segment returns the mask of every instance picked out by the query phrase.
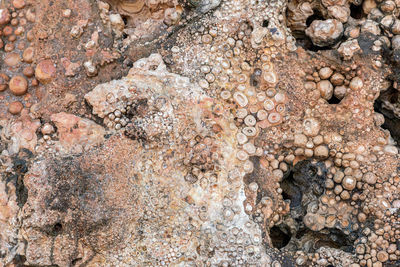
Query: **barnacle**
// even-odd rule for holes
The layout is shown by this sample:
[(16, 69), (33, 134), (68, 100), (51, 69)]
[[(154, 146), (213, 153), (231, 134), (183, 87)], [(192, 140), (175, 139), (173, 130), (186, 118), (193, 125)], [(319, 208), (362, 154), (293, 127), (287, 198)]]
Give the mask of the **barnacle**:
[(9, 0), (0, 3), (0, 101), (0, 266), (362, 266), (398, 266), (400, 261), (398, 211), (400, 207), (399, 178), (400, 105), (399, 100), (400, 32), (399, 3), (391, 0), (376, 1), (318, 0), (263, 1), (217, 0), (186, 1), (170, 0), (43, 1)]

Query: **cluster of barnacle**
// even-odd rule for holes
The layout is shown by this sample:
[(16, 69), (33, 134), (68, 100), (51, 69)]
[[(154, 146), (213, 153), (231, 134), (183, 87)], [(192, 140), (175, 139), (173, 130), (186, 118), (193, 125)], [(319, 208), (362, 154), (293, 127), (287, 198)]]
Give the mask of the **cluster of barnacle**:
[(29, 46), (29, 42), (33, 42), (34, 34), (31, 28), (31, 23), (35, 22), (36, 16), (33, 8), (26, 8), (25, 0), (14, 0), (11, 5), (9, 4), (0, 8), (0, 49), (3, 49), (4, 53), (2, 68), (0, 75), (0, 92), (5, 91), (8, 87), (11, 94), (0, 96), (0, 99), (8, 99), (8, 109), (11, 114), (15, 115), (19, 114), (24, 107), (24, 101), (26, 107), (30, 107), (31, 104), (27, 102), (30, 96), (26, 94), (23, 102), (19, 97), (25, 95), (28, 91), (28, 87), (38, 85), (38, 81), (34, 76), (36, 71), (32, 66), (35, 50)]
[[(136, 27), (140, 30), (140, 25), (150, 20), (156, 25), (159, 23), (169, 26), (177, 24), (181, 19), (184, 10), (177, 0), (151, 0), (153, 1), (137, 0), (133, 1), (129, 0), (107, 0), (108, 4), (102, 1), (99, 1), (99, 7), (101, 11), (100, 15), (104, 23), (111, 23), (118, 37), (121, 37), (125, 26), (129, 28), (128, 32), (134, 33), (135, 29), (131, 29)], [(111, 7), (118, 13), (113, 12), (109, 14)], [(127, 26), (122, 19), (122, 16), (125, 16)]]
[(191, 169), (186, 173), (185, 179), (188, 183), (193, 184), (199, 180), (200, 186), (205, 189), (208, 185), (212, 185), (217, 183), (217, 176), (214, 171), (218, 171), (218, 160), (220, 160), (220, 156), (218, 152), (218, 148), (215, 142), (212, 138), (208, 136), (202, 137), (199, 135), (188, 141), (185, 150), (185, 156), (183, 160), (183, 164)]
[[(353, 71), (350, 67), (346, 67), (343, 71), (337, 70), (335, 66), (329, 67), (322, 67), (317, 70), (319, 71), (310, 72), (306, 77), (305, 89), (309, 90), (314, 92), (315, 99), (322, 98), (326, 100), (330, 103), (336, 104), (340, 102), (345, 96), (349, 89), (358, 90), (363, 84), (362, 80), (356, 76), (357, 72), (356, 68)], [(354, 68), (358, 67), (355, 64), (353, 67)]]
[(128, 124), (130, 122), (130, 118), (128, 117), (133, 117), (135, 112), (139, 112), (140, 115), (145, 115), (147, 111), (147, 102), (145, 98), (144, 100), (140, 101), (131, 101), (127, 100), (122, 108), (114, 110), (114, 111), (107, 114), (104, 118), (103, 122), (108, 128), (118, 130), (125, 130), (125, 128)]
[(41, 138), (38, 139), (38, 144), (35, 149), (36, 153), (38, 153), (38, 155), (44, 155), (49, 152), (52, 153), (57, 153), (55, 148), (53, 147), (54, 143), (54, 142), (57, 138), (56, 130), (54, 126), (50, 123), (47, 122), (47, 123), (42, 124), (40, 128)]
[[(375, 52), (381, 51), (383, 47), (388, 48), (392, 47), (395, 52), (399, 47), (400, 20), (397, 18), (399, 13), (399, 7), (397, 2), (392, 0), (382, 1), (366, 0), (368, 1), (332, 1), (324, 0), (322, 1), (291, 1), (288, 5), (288, 25), (292, 30), (295, 35), (305, 35), (309, 37), (314, 45), (318, 47), (324, 47), (335, 46), (342, 57), (346, 60), (350, 60), (355, 52), (360, 51), (360, 47), (357, 38), (363, 35), (372, 40), (370, 49)], [(376, 64), (380, 67), (383, 63), (378, 60)]]
[[(143, 203), (143, 209), (138, 211), (139, 216), (138, 221), (141, 223), (134, 227), (138, 234), (134, 235), (126, 241), (128, 245), (123, 249), (122, 253), (133, 256), (124, 258), (124, 265), (134, 266), (144, 264), (147, 266), (168, 266), (173, 263), (179, 261), (183, 261), (196, 258), (191, 248), (191, 242), (199, 238), (199, 232), (194, 226), (197, 222), (188, 216), (188, 214), (180, 209), (171, 211), (171, 205), (181, 205), (174, 199), (174, 195), (169, 187), (154, 187), (150, 186), (145, 190), (137, 190), (138, 199)], [(147, 184), (151, 185), (160, 182), (149, 177), (144, 179)], [(117, 251), (116, 255), (120, 255), (121, 251)]]
[(304, 266), (307, 262), (311, 262), (313, 265), (320, 266), (345, 266), (356, 267), (360, 265), (354, 263), (354, 257), (350, 254), (338, 249), (324, 247), (320, 247), (313, 256), (307, 256), (304, 251), (296, 251), (296, 259), (295, 263), (299, 266)]
[[(364, 212), (360, 221), (365, 221), (369, 219), (367, 214), (374, 212), (376, 216), (375, 220), (370, 220), (369, 227), (365, 227), (362, 232), (362, 234), (355, 242), (355, 252), (359, 261), (361, 266), (365, 266), (372, 263), (396, 262), (400, 256), (400, 251), (398, 248), (398, 240), (400, 229), (396, 222), (398, 219), (397, 214), (390, 210), (392, 206), (395, 210), (399, 206), (398, 200), (393, 200), (391, 197), (385, 198), (376, 194), (371, 200), (365, 193), (364, 197), (365, 199), (362, 209)], [(399, 181), (398, 177), (392, 177), (388, 182), (382, 183), (383, 188), (387, 188), (382, 193), (387, 196), (390, 194), (389, 188), (394, 188), (398, 185)]]
[[(275, 147), (282, 150), (278, 155), (269, 154), (263, 155), (260, 159), (260, 166), (270, 170), (272, 175), (281, 182), (299, 158), (307, 158), (323, 162), (328, 172), (323, 190), (319, 195), (318, 201), (314, 201), (307, 204), (307, 213), (302, 220), (305, 226), (314, 231), (323, 231), (323, 229), (335, 228), (340, 229), (347, 235), (353, 234), (363, 227), (368, 217), (363, 207), (367, 202), (368, 189), (372, 190), (375, 186), (382, 187), (377, 181), (383, 181), (374, 171), (371, 165), (367, 165), (368, 161), (374, 162), (386, 153), (395, 154), (397, 150), (383, 137), (377, 137), (378, 145), (372, 148), (372, 154), (362, 145), (358, 145), (352, 142), (348, 142), (346, 147), (342, 147), (343, 137), (343, 132), (336, 133), (332, 132), (328, 133), (321, 131), (320, 122), (311, 116), (311, 111), (307, 109), (301, 131), (294, 134), (292, 145), (287, 145), (283, 148)], [(346, 85), (353, 90), (360, 90), (363, 85), (362, 80), (356, 76), (356, 72), (348, 77), (327, 67), (323, 67), (313, 74), (308, 76), (313, 89), (319, 88), (318, 95), (328, 95), (327, 100), (335, 93), (331, 83), (336, 83), (338, 79), (342, 85)], [(372, 263), (379, 264), (389, 260), (389, 253), (392, 260), (397, 260), (398, 250), (392, 250), (396, 243), (386, 240), (386, 247), (380, 250), (375, 249), (374, 256), (359, 261), (360, 265), (365, 266), (368, 260)], [(272, 211), (273, 201), (270, 197), (265, 197), (260, 201), (259, 208), (255, 212), (262, 211), (264, 218), (269, 219), (269, 228), (280, 221), (285, 214), (285, 206), (277, 212)], [(323, 79), (330, 84), (329, 93), (316, 85)], [(257, 192), (259, 185), (254, 182), (248, 185), (249, 190)], [(375, 113), (374, 119), (377, 126), (382, 124), (382, 118)], [(278, 182), (277, 193), (282, 195), (283, 191)], [(390, 204), (386, 203), (385, 209), (388, 216)], [(239, 140), (246, 141), (245, 137), (239, 134)], [(343, 97), (337, 91), (337, 99)], [(251, 207), (245, 211), (251, 212), (253, 208)], [(390, 180), (394, 182), (396, 174)], [(380, 257), (375, 257), (379, 251)], [(290, 146), (292, 150), (286, 151)], [(389, 246), (391, 253), (387, 252)], [(332, 258), (329, 263), (334, 263)], [(309, 255), (310, 259), (316, 259)], [(393, 229), (392, 234), (396, 233)]]
[[(318, 199), (310, 204), (302, 222), (306, 227), (314, 231), (338, 228), (347, 235), (354, 234), (364, 226), (366, 214), (360, 211), (365, 199), (365, 189), (375, 185), (374, 180), (379, 180), (371, 168), (366, 166), (365, 159), (368, 154), (365, 147), (354, 148), (348, 143), (349, 147), (342, 147), (344, 132), (322, 132), (320, 123), (311, 110), (306, 110), (305, 117), (301, 126), (302, 131), (294, 130), (292, 149), (284, 153), (276, 154), (282, 148), (274, 145), (270, 154), (266, 154), (265, 146), (259, 144), (258, 136), (284, 122), (287, 97), (284, 90), (280, 90), (278, 78), (274, 71), (273, 47), (269, 48), (272, 53), (258, 56), (251, 47), (246, 54), (242, 51), (248, 45), (251, 29), (244, 26), (239, 31), (241, 38), (237, 36), (227, 38), (224, 44), (218, 44), (218, 31), (213, 29), (207, 31), (201, 27), (196, 29), (197, 41), (212, 52), (209, 59), (198, 69), (203, 78), (197, 83), (208, 92), (219, 92), (220, 98), (225, 99), (224, 108), (232, 109), (238, 130), (237, 137), (239, 151), (236, 157), (244, 162), (244, 170), (250, 174), (254, 167), (250, 156), (260, 156), (260, 165), (269, 170), (278, 181), (284, 179), (285, 175), (299, 159), (310, 159), (324, 163), (327, 170), (327, 179)], [(367, 20), (358, 21), (357, 27), (353, 27), (355, 20), (350, 18), (349, 3), (335, 4), (324, 2), (330, 14), (322, 12), (324, 16), (332, 16), (322, 23), (315, 22), (306, 33), (317, 46), (329, 46), (337, 44), (343, 34), (349, 39), (349, 43), (344, 43), (339, 50), (344, 59), (350, 59), (356, 50), (353, 46), (359, 46), (354, 40), (361, 34), (379, 34), (375, 24)], [(306, 89), (314, 91), (316, 101), (321, 98), (331, 102), (334, 96), (339, 102), (351, 91), (360, 91), (364, 84), (360, 72), (356, 65), (340, 68), (324, 65), (306, 74)], [(271, 210), (275, 203), (267, 196), (260, 201), (261, 209), (255, 209), (249, 204), (245, 204), (245, 211), (266, 214), (266, 207), (270, 207), (268, 216), (271, 220), (270, 227), (279, 222), (289, 209), (288, 205)], [(335, 264), (340, 258), (319, 253), (321, 260), (312, 255), (307, 255), (308, 259), (315, 263), (319, 260), (321, 264)], [(384, 138), (378, 138), (379, 147), (373, 152), (394, 154), (395, 150)], [(379, 250), (379, 260), (375, 254), (359, 263), (363, 266), (372, 263), (378, 265), (388, 260), (381, 257), (388, 251)], [(332, 29), (320, 40), (317, 30), (325, 26)], [(379, 38), (371, 49), (378, 51), (378, 47), (384, 44), (384, 38)], [(315, 11), (312, 6), (308, 15), (304, 16), (304, 31), (307, 26), (306, 21)], [(259, 184), (252, 182), (248, 188), (253, 191), (259, 190)], [(379, 116), (374, 115), (376, 125), (382, 124)], [(283, 193), (278, 182), (276, 188), (278, 194)], [(396, 251), (391, 254), (391, 260), (395, 259)], [(393, 249), (393, 242), (387, 246)], [(257, 222), (263, 222), (261, 217)], [(242, 59), (247, 57), (247, 62)]]
[[(158, 140), (157, 144), (153, 143), (149, 146), (161, 146), (167, 144), (171, 144), (170, 138), (173, 132), (173, 125), (176, 121), (165, 109), (165, 104), (167, 103), (167, 99), (162, 96), (157, 97), (152, 95), (149, 99), (141, 99), (128, 102), (127, 118), (125, 120), (129, 119), (124, 132), (127, 136), (133, 139), (152, 141)], [(131, 107), (128, 106), (131, 102)]]
[[(273, 262), (270, 256), (266, 255), (263, 255), (263, 251), (259, 248), (262, 242), (262, 237), (255, 223), (248, 221), (242, 226), (230, 226), (226, 223), (217, 225), (216, 232), (212, 233), (208, 228), (202, 233), (205, 235), (204, 240), (209, 240), (208, 244), (201, 245), (199, 248), (200, 255), (207, 259), (208, 264), (220, 266), (256, 266), (261, 263), (264, 264), (270, 264)], [(212, 251), (212, 257), (210, 257), (210, 251)], [(278, 262), (274, 262), (275, 265)]]
[[(205, 74), (205, 78), (199, 81), (200, 86), (207, 89), (210, 83), (215, 81), (219, 88), (223, 88), (220, 93), (220, 98), (235, 105), (235, 110), (236, 126), (241, 128), (237, 136), (238, 143), (242, 148), (237, 155), (238, 159), (244, 161), (248, 160), (249, 155), (257, 155), (261, 156), (263, 152), (261, 148), (256, 148), (253, 143), (248, 141), (258, 134), (258, 129), (264, 129), (271, 126), (278, 125), (283, 121), (286, 109), (285, 105), (287, 101), (286, 94), (277, 86), (278, 78), (268, 55), (262, 55), (260, 61), (260, 66), (256, 67), (252, 67), (246, 62), (234, 57), (240, 55), (240, 49), (236, 52), (235, 48), (239, 41), (241, 43), (239, 47), (243, 45), (241, 40), (235, 42), (234, 38), (228, 38), (228, 43), (224, 49), (228, 57), (221, 60), (220, 65), (215, 66), (211, 69), (208, 65), (203, 65), (200, 70)], [(248, 161), (248, 172), (252, 171), (251, 163)], [(244, 36), (246, 28), (244, 29), (243, 34)]]
[(220, 43), (220, 30), (216, 27), (210, 27), (208, 30), (205, 26), (200, 25), (191, 29), (195, 44), (199, 44), (206, 49), (211, 51), (212, 55), (205, 55), (201, 51), (199, 56), (206, 56), (210, 58), (199, 69), (200, 78), (197, 83), (204, 89), (212, 95), (215, 91), (220, 92), (222, 87), (231, 90), (233, 86), (230, 83), (234, 82), (235, 84), (238, 82), (244, 84), (248, 81), (247, 77), (250, 77), (251, 66), (240, 57), (244, 55), (244, 47), (249, 45), (250, 40), (251, 28), (247, 23), (242, 23), (239, 27), (235, 36), (233, 37), (229, 37), (222, 43)]
[[(241, 23), (233, 36), (227, 38), (225, 42), (220, 44), (218, 40), (218, 29), (211, 28), (207, 30), (202, 26), (198, 27), (194, 33), (196, 41), (211, 50), (210, 61), (208, 61), (199, 68), (200, 77), (198, 84), (211, 95), (217, 93), (223, 101), (223, 108), (215, 108), (215, 112), (224, 111), (227, 107), (231, 107), (235, 118), (236, 127), (240, 128), (237, 135), (237, 140), (241, 149), (237, 154), (237, 158), (244, 162), (245, 172), (252, 172), (253, 165), (248, 156), (255, 155), (261, 156), (263, 152), (262, 148), (255, 146), (252, 139), (257, 136), (260, 130), (281, 124), (284, 120), (287, 100), (286, 93), (278, 85), (278, 77), (271, 60), (274, 56), (275, 47), (268, 47), (259, 54), (251, 51), (251, 40), (252, 27), (247, 23)], [(243, 48), (249, 48), (250, 52), (245, 53)], [(254, 66), (251, 62), (257, 62)]]
[[(154, 95), (148, 98), (125, 99), (120, 102), (121, 106), (108, 114), (105, 114), (103, 122), (108, 128), (123, 132), (128, 137), (132, 139), (144, 141), (144, 140), (149, 141), (149, 145), (157, 145), (150, 142), (158, 139), (158, 145), (163, 145), (171, 134), (173, 129), (173, 125), (176, 121), (176, 119), (172, 118), (165, 109), (167, 101), (164, 96), (154, 96)], [(110, 93), (109, 101), (113, 101)]]
[(240, 92), (236, 92), (233, 97), (239, 107), (236, 112), (237, 124), (241, 128), (237, 134), (236, 138), (240, 149), (237, 154), (238, 159), (245, 162), (244, 166), (246, 171), (251, 173), (253, 169), (252, 163), (249, 160), (249, 156), (263, 156), (264, 152), (262, 148), (254, 146), (254, 139), (260, 130), (269, 127), (278, 125), (283, 121), (284, 113), (286, 109), (285, 104), (285, 93), (281, 92), (276, 93), (275, 88), (270, 88), (265, 91), (267, 92), (262, 91), (258, 93), (256, 98), (253, 103), (250, 103), (249, 107), (245, 107), (249, 104), (246, 95)]

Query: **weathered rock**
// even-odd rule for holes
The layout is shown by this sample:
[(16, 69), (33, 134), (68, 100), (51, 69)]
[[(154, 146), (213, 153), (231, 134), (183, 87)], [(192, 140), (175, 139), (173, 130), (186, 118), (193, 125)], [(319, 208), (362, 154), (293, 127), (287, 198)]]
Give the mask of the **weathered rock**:
[[(114, 0), (93, 2), (88, 0), (32, 1), (16, 0), (6, 3), (0, 16), (1, 39), (0, 96), (0, 266), (359, 266), (396, 265), (399, 257), (396, 240), (398, 224), (399, 153), (397, 145), (399, 108), (397, 72), (400, 60), (396, 41), (398, 8), (393, 0), (378, 3), (341, 0), (302, 1)], [(8, 79), (22, 75), (30, 89), (19, 96), (11, 92), (15, 85)]]
[(39, 62), (39, 63), (36, 67), (35, 72), (35, 76), (41, 83), (46, 84), (50, 82), (54, 77), (56, 73), (56, 69), (53, 62), (50, 60), (43, 60)]
[[(152, 96), (158, 96), (172, 93), (176, 94), (177, 100), (184, 101), (182, 100), (199, 99), (203, 93), (201, 89), (197, 86), (192, 84), (189, 79), (167, 71), (166, 66), (159, 54), (153, 54), (148, 58), (144, 58), (134, 63), (133, 67), (129, 72), (128, 76), (120, 80), (116, 80), (96, 86), (92, 91), (85, 95), (85, 99), (93, 107), (93, 113), (102, 118), (111, 113), (117, 110), (121, 110), (126, 108), (126, 103), (135, 101)], [(164, 85), (168, 82), (168, 86)]]
[(37, 138), (36, 131), (40, 126), (41, 124), (39, 120), (34, 120), (27, 114), (27, 110), (23, 110), (20, 117), (14, 121), (10, 121), (8, 125), (2, 130), (3, 132), (2, 134), (7, 137), (10, 141), (8, 148), (9, 153), (12, 155), (17, 153), (23, 148), (30, 150), (30, 151), (34, 153), (37, 142)]
[(78, 117), (72, 114), (63, 113), (52, 114), (51, 119), (57, 127), (57, 132), (59, 140), (58, 143), (58, 147), (61, 152), (68, 153), (78, 153), (88, 149), (92, 146), (101, 144), (104, 140), (105, 131), (103, 127), (90, 120), (83, 118)]
[(345, 61), (346, 60), (350, 60), (356, 52), (360, 51), (361, 49), (356, 39), (352, 40), (350, 40), (342, 43), (339, 48), (338, 51)]
[(334, 45), (341, 37), (343, 33), (344, 28), (342, 23), (338, 20), (334, 19), (329, 19), (325, 20), (314, 20), (311, 24), (304, 32), (309, 36), (312, 41), (314, 45), (322, 47)]

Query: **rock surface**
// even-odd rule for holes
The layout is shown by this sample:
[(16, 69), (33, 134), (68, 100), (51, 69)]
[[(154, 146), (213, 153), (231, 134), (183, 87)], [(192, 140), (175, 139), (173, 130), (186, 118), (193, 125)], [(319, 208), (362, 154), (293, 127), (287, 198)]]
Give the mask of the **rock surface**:
[(52, 1), (14, 0), (4, 1), (0, 7), (0, 53), (4, 64), (0, 64), (0, 267), (33, 266), (379, 266), (399, 266), (400, 154), (399, 48), (399, 4), (395, 1), (300, 0), (280, 1), (206, 0), (193, 1), (95, 0)]

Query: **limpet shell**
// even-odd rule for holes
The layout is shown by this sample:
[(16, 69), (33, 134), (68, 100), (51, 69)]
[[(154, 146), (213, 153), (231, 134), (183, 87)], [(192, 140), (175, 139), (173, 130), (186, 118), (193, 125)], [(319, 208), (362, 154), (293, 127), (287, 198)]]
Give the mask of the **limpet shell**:
[(242, 130), (243, 134), (244, 134), (249, 137), (253, 137), (256, 136), (257, 132), (256, 128), (254, 127), (244, 127)]
[(248, 114), (247, 109), (241, 108), (242, 109), (238, 109), (236, 112), (236, 116), (241, 119), (245, 118), (247, 115)]
[(275, 106), (274, 100), (273, 102), (271, 99), (266, 99), (263, 104), (264, 108), (266, 111), (270, 111), (274, 110)]
[(268, 112), (263, 109), (262, 109), (258, 111), (257, 114), (257, 118), (260, 120), (264, 120), (268, 118)]
[(270, 72), (265, 72), (263, 76), (264, 79), (270, 86), (274, 86), (277, 82), (278, 80), (277, 76), (274, 72), (268, 71)]
[(268, 117), (268, 121), (272, 124), (280, 123), (282, 119), (282, 117), (279, 113), (275, 112), (271, 112), (273, 113), (270, 113)]
[(240, 145), (241, 143), (241, 145), (246, 143), (248, 140), (247, 136), (246, 135), (242, 133), (238, 133), (236, 137), (237, 140)]
[(243, 148), (247, 153), (251, 155), (256, 153), (256, 148), (252, 143), (248, 142), (244, 144), (243, 147)]
[(243, 166), (243, 168), (246, 173), (251, 173), (252, 171), (253, 173), (254, 167), (253, 163), (249, 160), (246, 160)]
[(255, 125), (257, 121), (253, 115), (249, 115), (245, 117), (244, 122), (246, 126), (253, 126)]
[(235, 101), (239, 106), (244, 107), (248, 105), (248, 101), (247, 96), (240, 92), (235, 92), (233, 96), (233, 97)]
[(272, 71), (273, 69), (273, 64), (269, 62), (267, 62), (262, 65), (262, 69), (267, 72)]
[(220, 95), (222, 99), (226, 100), (230, 98), (231, 96), (231, 92), (226, 90), (225, 90), (221, 92)]
[(284, 113), (286, 109), (284, 104), (278, 104), (275, 109), (276, 111), (280, 113)]
[(249, 157), (249, 155), (243, 150), (239, 150), (236, 154), (236, 156), (239, 160), (244, 161), (248, 159)]
[(280, 92), (279, 92), (275, 94), (274, 99), (276, 103), (285, 103), (286, 99), (286, 95), (284, 93)]

